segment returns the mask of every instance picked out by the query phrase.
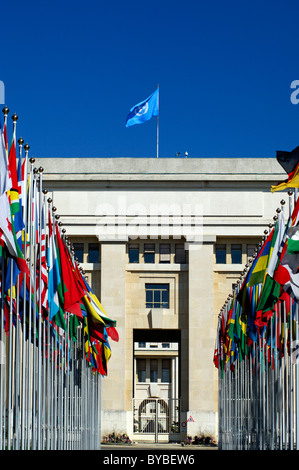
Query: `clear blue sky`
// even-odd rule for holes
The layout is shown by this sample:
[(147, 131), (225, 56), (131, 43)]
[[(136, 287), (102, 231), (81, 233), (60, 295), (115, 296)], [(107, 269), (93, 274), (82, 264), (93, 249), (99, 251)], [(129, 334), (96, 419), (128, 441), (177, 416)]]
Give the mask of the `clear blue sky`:
[(141, 125), (125, 128), (125, 121), (131, 107), (148, 96), (160, 85), (160, 157), (169, 157), (188, 151), (190, 157), (275, 157), (276, 150), (291, 150), (299, 144), (299, 107), (290, 103), (291, 82), (299, 78), (298, 58), (299, 42), (299, 6), (295, 0), (276, 1), (202, 0), (162, 0), (58, 1), (44, 2), (15, 0), (1, 4), (1, 64), (0, 79), (5, 83), (5, 100), (11, 115), (15, 112), (19, 115), (17, 134), (30, 144), (31, 154), (37, 157), (156, 157), (156, 117)]

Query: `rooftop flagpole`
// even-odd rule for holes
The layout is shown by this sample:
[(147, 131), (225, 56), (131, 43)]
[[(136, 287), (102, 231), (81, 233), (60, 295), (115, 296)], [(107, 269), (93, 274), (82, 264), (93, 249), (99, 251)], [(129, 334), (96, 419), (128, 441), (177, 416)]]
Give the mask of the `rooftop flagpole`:
[(158, 107), (157, 124), (157, 159), (159, 156), (159, 84), (157, 85), (158, 91)]

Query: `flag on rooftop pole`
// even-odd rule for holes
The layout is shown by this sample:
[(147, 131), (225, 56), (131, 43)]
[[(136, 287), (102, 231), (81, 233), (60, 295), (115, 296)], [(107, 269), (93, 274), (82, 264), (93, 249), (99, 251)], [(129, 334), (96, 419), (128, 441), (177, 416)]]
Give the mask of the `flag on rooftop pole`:
[(156, 90), (147, 98), (141, 102), (140, 102), (131, 108), (126, 121), (126, 127), (130, 127), (136, 124), (141, 124), (149, 120), (154, 116), (157, 117), (157, 158), (159, 155), (159, 85)]

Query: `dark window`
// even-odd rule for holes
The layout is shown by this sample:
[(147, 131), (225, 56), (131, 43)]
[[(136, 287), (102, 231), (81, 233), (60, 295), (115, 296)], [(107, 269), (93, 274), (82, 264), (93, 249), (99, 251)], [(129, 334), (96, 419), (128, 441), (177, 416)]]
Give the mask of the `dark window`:
[(137, 374), (138, 382), (146, 382), (146, 363), (145, 359), (137, 359)]
[(146, 308), (169, 308), (169, 284), (146, 284)]
[(129, 263), (139, 263), (139, 245), (137, 244), (129, 244)]
[(170, 244), (160, 244), (159, 251), (160, 249), (160, 257), (159, 262), (162, 263), (170, 263)]
[(184, 248), (184, 244), (176, 244), (175, 247), (175, 263), (184, 264), (186, 263), (186, 252)]
[(153, 244), (145, 244), (144, 247), (144, 262), (147, 263), (154, 263), (155, 261), (155, 245)]
[(150, 362), (150, 382), (157, 382), (158, 380), (158, 363), (157, 359), (151, 359)]
[(231, 247), (231, 254), (232, 264), (241, 264), (242, 262), (242, 245), (240, 244), (232, 244)]
[(73, 243), (73, 245), (75, 252), (75, 258), (78, 258), (78, 262), (81, 263), (83, 262), (84, 248), (84, 243)]
[(257, 245), (252, 244), (248, 244), (247, 247), (247, 259), (253, 258), (254, 252), (255, 254), (256, 246)]
[(139, 342), (138, 345), (139, 348), (145, 348), (146, 346), (146, 342)]
[(165, 383), (169, 383), (170, 381), (170, 360), (168, 359), (162, 359), (162, 372), (161, 381)]
[(225, 264), (226, 262), (226, 245), (224, 244), (216, 244), (216, 249), (215, 247), (216, 253), (216, 263), (219, 264)]
[(99, 263), (99, 244), (97, 243), (89, 243), (88, 246), (88, 262), (91, 263)]

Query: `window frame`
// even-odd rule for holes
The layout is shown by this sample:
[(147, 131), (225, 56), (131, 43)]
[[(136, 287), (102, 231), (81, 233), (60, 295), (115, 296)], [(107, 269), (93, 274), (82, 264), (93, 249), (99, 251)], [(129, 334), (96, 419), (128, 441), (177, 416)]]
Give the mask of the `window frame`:
[(159, 246), (159, 263), (162, 264), (170, 264), (171, 258), (171, 247), (170, 243), (160, 243)]
[[(169, 288), (169, 284), (165, 283), (145, 283), (145, 300), (146, 308), (162, 308), (169, 309), (170, 300), (169, 293), (170, 289)], [(150, 300), (150, 294), (152, 290), (152, 300)], [(163, 292), (164, 293), (164, 300), (163, 297)]]
[[(99, 263), (100, 261), (100, 247), (98, 243), (92, 242), (88, 242), (88, 263)], [(97, 248), (94, 252), (97, 252), (97, 260), (90, 260), (91, 245)]]
[[(144, 244), (143, 253), (144, 263), (149, 264), (154, 264), (155, 262), (155, 244), (153, 243), (146, 243)], [(149, 247), (154, 247), (150, 249)]]
[[(231, 246), (231, 264), (242, 264), (242, 244), (240, 243), (232, 243)], [(237, 258), (234, 258), (234, 256), (237, 256)], [(233, 253), (234, 251), (234, 255), (233, 257)], [(236, 248), (237, 247), (239, 248)]]
[[(139, 262), (140, 249), (139, 244), (131, 243), (129, 243), (128, 248), (128, 253), (129, 263), (132, 264), (138, 264)], [(134, 261), (132, 261), (130, 257), (130, 252), (131, 254), (134, 250), (136, 258), (131, 258), (133, 259), (137, 259)]]
[[(216, 264), (227, 264), (227, 245), (224, 243), (216, 243), (215, 246), (215, 252)], [(219, 252), (224, 252), (224, 259), (223, 261), (221, 254), (221, 260), (218, 261), (217, 252), (220, 254)], [(217, 247), (223, 247), (225, 248), (221, 250), (218, 248), (218, 250), (217, 251)]]

